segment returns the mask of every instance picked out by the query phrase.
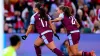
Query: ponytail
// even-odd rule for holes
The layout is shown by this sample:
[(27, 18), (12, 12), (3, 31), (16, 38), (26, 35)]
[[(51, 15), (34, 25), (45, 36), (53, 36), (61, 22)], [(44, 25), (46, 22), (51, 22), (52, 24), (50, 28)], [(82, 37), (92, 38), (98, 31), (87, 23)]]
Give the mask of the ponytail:
[(37, 8), (38, 8), (40, 16), (40, 18), (48, 21), (48, 17), (44, 8), (41, 3), (38, 3), (34, 6)]
[(48, 17), (44, 8), (40, 8), (39, 15), (40, 13), (40, 18), (45, 20), (48, 21)]

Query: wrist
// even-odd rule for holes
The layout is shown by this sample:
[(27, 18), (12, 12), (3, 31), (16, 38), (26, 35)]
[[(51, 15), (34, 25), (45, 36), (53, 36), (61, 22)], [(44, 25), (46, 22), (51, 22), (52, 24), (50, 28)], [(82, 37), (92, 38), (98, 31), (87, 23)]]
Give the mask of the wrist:
[(25, 34), (25, 36), (28, 36), (28, 34)]
[(56, 34), (56, 32), (52, 32), (55, 34)]
[(54, 22), (54, 20), (51, 20), (51, 22)]

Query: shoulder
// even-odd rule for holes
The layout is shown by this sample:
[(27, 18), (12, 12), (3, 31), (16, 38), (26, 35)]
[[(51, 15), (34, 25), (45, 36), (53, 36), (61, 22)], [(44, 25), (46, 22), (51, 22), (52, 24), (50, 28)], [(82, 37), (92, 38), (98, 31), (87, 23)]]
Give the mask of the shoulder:
[(74, 17), (76, 16), (73, 15), (69, 16), (69, 18), (76, 18)]
[(47, 14), (49, 20), (51, 20), (52, 19), (50, 15)]
[(30, 17), (33, 18), (39, 13), (35, 13)]
[(15, 51), (11, 54), (14, 56), (17, 56), (16, 52)]
[[(4, 55), (10, 52), (11, 51), (11, 47), (9, 46), (10, 47), (6, 47), (3, 51), (3, 55)], [(10, 51), (9, 52), (9, 50), (10, 50)]]
[(10, 46), (8, 47), (3, 50), (3, 54), (4, 56), (6, 55), (13, 56), (11, 55), (16, 56), (16, 52), (14, 48)]
[(58, 17), (63, 19), (64, 17), (64, 13), (60, 13), (59, 15), (60, 16)]

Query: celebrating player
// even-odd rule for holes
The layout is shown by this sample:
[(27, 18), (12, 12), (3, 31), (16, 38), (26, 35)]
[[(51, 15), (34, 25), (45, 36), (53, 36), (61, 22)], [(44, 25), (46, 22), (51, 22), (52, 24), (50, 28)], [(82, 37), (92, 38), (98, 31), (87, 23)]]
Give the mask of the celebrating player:
[[(40, 35), (35, 42), (34, 45), (37, 56), (41, 56), (41, 52), (40, 45), (43, 43), (45, 43), (47, 47), (51, 50), (58, 56), (64, 56), (64, 55), (61, 51), (57, 49), (55, 45), (53, 39), (52, 41), (53, 35), (53, 33), (54, 31), (54, 35), (57, 37), (58, 37), (51, 23), (50, 19), (51, 19), (49, 15), (46, 14), (45, 10), (41, 4), (40, 3), (36, 3), (34, 10), (36, 12), (31, 18), (30, 24), (26, 33), (26, 35), (22, 36), (22, 38), (24, 41), (27, 37), (29, 33), (30, 33), (34, 26), (36, 27), (36, 29)], [(52, 33), (52, 29), (53, 31)], [(51, 28), (50, 29), (50, 27), (51, 27)]]
[(59, 6), (57, 10), (58, 13), (60, 14), (59, 17), (53, 20), (52, 21), (52, 22), (56, 22), (61, 21), (65, 28), (66, 28), (68, 35), (68, 41), (66, 41), (66, 45), (68, 49), (69, 56), (95, 56), (95, 55), (94, 51), (89, 52), (79, 51), (78, 49), (78, 45), (80, 38), (80, 33), (78, 29), (79, 25), (75, 18), (71, 13), (68, 7), (63, 6)]

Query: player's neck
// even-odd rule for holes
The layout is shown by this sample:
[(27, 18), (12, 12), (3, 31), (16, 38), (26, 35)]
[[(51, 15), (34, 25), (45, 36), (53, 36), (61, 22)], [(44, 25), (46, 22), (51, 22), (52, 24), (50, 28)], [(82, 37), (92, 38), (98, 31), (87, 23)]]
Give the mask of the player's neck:
[(37, 9), (36, 13), (40, 12), (38, 11)]
[(11, 46), (16, 50), (19, 48), (16, 46)]

